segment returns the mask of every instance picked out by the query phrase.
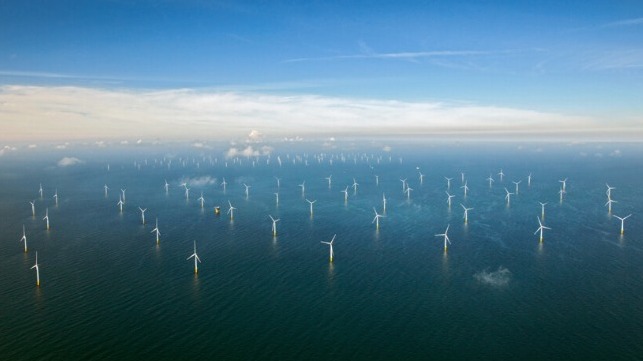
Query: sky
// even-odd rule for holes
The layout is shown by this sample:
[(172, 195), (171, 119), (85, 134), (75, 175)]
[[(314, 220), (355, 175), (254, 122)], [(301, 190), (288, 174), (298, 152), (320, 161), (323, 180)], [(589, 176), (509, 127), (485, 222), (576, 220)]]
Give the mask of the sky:
[(511, 136), (522, 135), (643, 139), (643, 4), (639, 1), (419, 1), (415, 2), (343, 1), (37, 1), (0, 1), (0, 141), (30, 141), (139, 138), (180, 139), (234, 138), (254, 130), (273, 137), (309, 136), (453, 134)]

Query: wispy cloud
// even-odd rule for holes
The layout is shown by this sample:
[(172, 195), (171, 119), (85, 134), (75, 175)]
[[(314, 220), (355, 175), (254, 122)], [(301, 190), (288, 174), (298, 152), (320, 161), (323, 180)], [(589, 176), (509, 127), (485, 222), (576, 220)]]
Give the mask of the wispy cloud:
[(628, 69), (643, 68), (643, 49), (623, 49), (621, 50), (613, 50), (590, 54), (584, 67), (585, 70), (605, 70)]
[(636, 18), (620, 20), (607, 23), (601, 25), (603, 26), (600, 26), (606, 28), (617, 27), (623, 27), (636, 26), (643, 25), (643, 17), (639, 17), (641, 18)]
[[(585, 131), (606, 131), (608, 126), (587, 117), (488, 105), (422, 101), (410, 102), (390, 100), (344, 98), (313, 95), (270, 95), (258, 93), (210, 92), (183, 89), (158, 91), (109, 90), (77, 87), (0, 86), (0, 123), (5, 139), (18, 140), (121, 139), (125, 137), (151, 139), (199, 139), (206, 133), (214, 139), (246, 139), (249, 134), (271, 137), (361, 135), (452, 134), (540, 134)], [(643, 129), (640, 123), (628, 125), (635, 129)], [(611, 126), (629, 126), (612, 122)], [(243, 154), (244, 149), (237, 149)]]
[(367, 59), (389, 59), (412, 60), (416, 60), (424, 58), (449, 57), (457, 57), (477, 55), (488, 55), (500, 52), (468, 50), (455, 51), (449, 50), (445, 50), (443, 51), (431, 51), (409, 52), (390, 52), (386, 53), (366, 52), (358, 54), (340, 55), (321, 57), (307, 57), (288, 59), (283, 62), (327, 61), (332, 60)]
[(75, 165), (84, 163), (85, 162), (79, 159), (80, 158), (72, 157), (64, 157), (57, 162), (58, 167), (67, 167)]

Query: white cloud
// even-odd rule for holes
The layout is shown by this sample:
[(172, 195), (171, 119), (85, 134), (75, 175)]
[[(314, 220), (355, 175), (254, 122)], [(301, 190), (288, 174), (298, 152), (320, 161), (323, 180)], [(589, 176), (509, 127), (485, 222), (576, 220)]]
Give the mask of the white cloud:
[[(261, 153), (257, 150), (255, 150), (252, 146), (248, 145), (247, 147), (243, 149), (232, 147), (226, 152), (226, 158), (232, 158), (241, 156), (244, 157), (249, 157), (269, 154), (272, 148), (264, 146)], [(264, 148), (270, 151), (264, 151)]]
[(256, 130), (252, 130), (249, 134), (248, 137), (248, 141), (251, 142), (260, 142), (262, 139), (263, 141), (263, 134)]
[(262, 134), (255, 129), (270, 129), (270, 134), (293, 142), (313, 136), (372, 135), (434, 135), (438, 134), (507, 135), (524, 134), (538, 136), (549, 134), (577, 134), (581, 131), (611, 134), (611, 127), (617, 127), (622, 134), (641, 133), (643, 126), (640, 120), (615, 120), (609, 124), (610, 128), (587, 117), (541, 112), (534, 110), (472, 104), (344, 98), (312, 95), (294, 95), (290, 96), (227, 92), (212, 92), (190, 90), (140, 91), (105, 90), (77, 87), (4, 86), (0, 88), (0, 120), (5, 138), (15, 140), (64, 140), (71, 138), (123, 139), (123, 136), (174, 139), (193, 139), (208, 134), (215, 140), (238, 139), (259, 139)]
[(385, 146), (381, 149), (385, 152), (390, 152), (392, 151), (392, 147), (391, 147), (387, 145)]
[(30, 144), (29, 143), (28, 148), (31, 149), (37, 148), (37, 145), (35, 144)]
[(6, 153), (10, 151), (14, 151), (18, 148), (5, 145), (7, 146), (3, 146), (5, 147), (0, 148), (0, 156), (2, 156)]
[(189, 186), (198, 187), (203, 187), (207, 185), (211, 185), (216, 183), (217, 179), (213, 177), (209, 176), (201, 176), (203, 177), (191, 178), (187, 177), (179, 180), (179, 184), (187, 183)]
[(60, 167), (66, 167), (84, 163), (84, 161), (74, 157), (65, 157), (58, 161), (57, 165)]
[(208, 149), (212, 149), (212, 147), (202, 142), (194, 142), (192, 145), (193, 147), (198, 148)]

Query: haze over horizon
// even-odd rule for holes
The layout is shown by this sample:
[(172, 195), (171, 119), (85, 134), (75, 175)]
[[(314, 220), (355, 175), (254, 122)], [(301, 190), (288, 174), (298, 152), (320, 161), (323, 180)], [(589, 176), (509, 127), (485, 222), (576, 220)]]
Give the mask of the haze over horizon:
[(637, 1), (587, 1), (519, 3), (461, 1), (445, 4), (426, 4), (417, 2), (348, 4), (338, 2), (308, 3), (289, 2), (119, 1), (82, 2), (72, 1), (56, 2), (27, 1), (0, 3), (0, 140), (4, 142), (36, 142), (96, 139), (113, 140), (138, 138), (172, 140), (208, 139), (221, 140), (244, 137), (253, 129), (272, 137), (320, 136), (447, 135), (544, 138), (555, 135), (571, 139), (642, 140), (643, 131), (643, 7)]

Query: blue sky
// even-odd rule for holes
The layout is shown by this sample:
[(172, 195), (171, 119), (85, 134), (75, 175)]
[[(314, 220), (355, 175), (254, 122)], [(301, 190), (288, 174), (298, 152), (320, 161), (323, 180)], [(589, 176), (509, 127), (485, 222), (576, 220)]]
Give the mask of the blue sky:
[[(338, 102), (357, 101), (358, 107), (375, 102), (402, 102), (408, 105), (433, 104), (457, 110), (474, 107), (536, 112), (546, 119), (558, 116), (574, 118), (573, 128), (587, 121), (591, 128), (614, 124), (625, 129), (640, 129), (643, 122), (643, 5), (638, 1), (515, 1), (393, 2), (208, 1), (4, 1), (0, 3), (0, 101), (13, 104), (20, 94), (21, 108), (30, 107), (24, 98), (41, 93), (39, 100), (60, 98), (64, 104), (52, 103), (49, 110), (75, 106), (62, 86), (74, 88), (77, 99), (79, 92), (101, 90), (112, 97), (189, 90), (203, 102), (203, 95), (239, 94), (254, 98), (268, 96), (271, 102), (313, 96)], [(46, 110), (35, 107), (29, 115), (0, 108), (0, 122), (6, 126), (22, 119), (32, 119)], [(127, 119), (110, 116), (96, 121), (109, 122), (111, 118), (127, 124)], [(20, 139), (22, 130), (15, 129), (10, 136)], [(207, 113), (217, 125), (218, 114)], [(88, 118), (97, 109), (85, 109)], [(484, 127), (484, 123), (473, 121), (475, 127)], [(249, 129), (262, 124), (245, 123)], [(429, 133), (433, 124), (423, 124)], [(62, 116), (51, 122), (65, 122)]]

